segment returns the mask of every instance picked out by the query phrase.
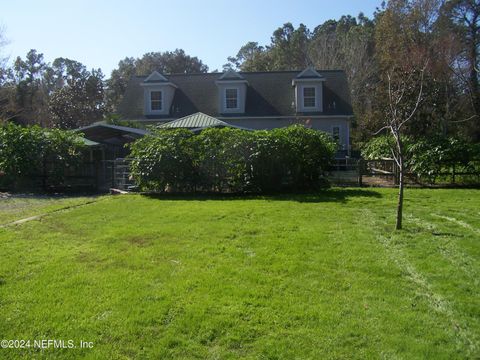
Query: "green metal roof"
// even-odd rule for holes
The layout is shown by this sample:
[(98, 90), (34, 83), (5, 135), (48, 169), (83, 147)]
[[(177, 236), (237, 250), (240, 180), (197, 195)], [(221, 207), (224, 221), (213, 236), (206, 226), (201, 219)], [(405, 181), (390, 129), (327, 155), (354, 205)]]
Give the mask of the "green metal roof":
[(86, 138), (82, 138), (83, 141), (86, 146), (96, 146), (100, 145), (100, 143), (90, 140)]
[(196, 129), (214, 127), (235, 127), (220, 120), (206, 114), (199, 112), (176, 120), (174, 120), (158, 126), (161, 128), (181, 128)]

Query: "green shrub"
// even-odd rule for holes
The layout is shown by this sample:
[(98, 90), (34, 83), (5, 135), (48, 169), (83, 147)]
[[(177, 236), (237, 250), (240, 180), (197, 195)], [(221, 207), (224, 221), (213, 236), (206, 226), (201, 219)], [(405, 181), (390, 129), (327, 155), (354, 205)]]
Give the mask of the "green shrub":
[[(386, 136), (380, 136), (374, 137), (364, 144), (361, 150), (361, 154), (364, 159), (370, 160), (374, 160), (388, 158), (392, 158), (392, 149), (396, 148), (395, 142), (393, 136), (388, 135)], [(402, 142), (407, 152), (409, 147), (413, 142), (413, 138), (406, 136), (402, 136)]]
[(216, 128), (211, 128), (202, 131), (199, 135), (193, 137), (192, 140), (195, 145), (195, 164), (198, 171), (200, 188), (207, 189), (213, 191), (221, 191), (226, 190), (235, 192), (239, 192), (247, 190), (250, 182), (251, 176), (250, 168), (248, 164), (248, 160), (252, 147), (252, 133), (237, 129), (227, 128), (220, 129)]
[(38, 126), (22, 127), (11, 123), (7, 123), (0, 127), (0, 173), (0, 185), (4, 188), (14, 188), (20, 181), (31, 180), (32, 177), (48, 175), (49, 183), (54, 186), (63, 182), (66, 168), (78, 166), (81, 160), (81, 154), (84, 144), (80, 136), (73, 132), (56, 129), (44, 129)]
[(297, 125), (284, 128), (280, 128), (269, 131), (260, 131), (255, 133), (255, 152), (252, 153), (251, 162), (253, 170), (253, 185), (261, 191), (298, 190), (302, 191), (316, 188), (322, 185), (321, 176), (331, 162), (337, 146), (328, 134)]
[[(454, 168), (467, 172), (473, 172), (478, 171), (478, 162), (480, 158), (479, 146), (454, 137), (435, 137), (414, 139), (410, 137), (402, 138), (405, 149), (405, 162), (407, 170), (423, 180), (431, 183), (435, 182), (437, 177), (442, 173), (450, 171)], [(380, 136), (371, 139), (362, 150), (362, 155), (365, 159), (369, 160), (392, 157), (392, 150), (395, 146), (392, 136)]]
[(190, 191), (195, 190), (225, 192), (265, 192), (287, 190), (309, 190), (317, 188), (323, 184), (321, 176), (332, 159), (336, 149), (335, 144), (329, 135), (299, 126), (267, 131), (247, 131), (229, 128), (219, 129), (206, 129), (196, 136), (186, 130), (158, 130), (131, 145), (132, 173), (141, 189), (151, 191), (163, 191), (170, 189), (177, 191)]
[(191, 140), (193, 133), (185, 129), (173, 129), (171, 130), (159, 130), (136, 141), (131, 146), (131, 157), (133, 157), (131, 168), (132, 174), (140, 188), (158, 191), (164, 191), (167, 186), (176, 191), (191, 191), (198, 181), (198, 179), (194, 165), (194, 148)]

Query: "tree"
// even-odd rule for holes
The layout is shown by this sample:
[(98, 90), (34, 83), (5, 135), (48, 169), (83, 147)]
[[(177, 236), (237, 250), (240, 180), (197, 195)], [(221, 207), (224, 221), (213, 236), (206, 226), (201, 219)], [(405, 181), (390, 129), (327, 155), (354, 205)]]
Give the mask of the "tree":
[(43, 54), (31, 49), (24, 58), (18, 57), (2, 82), (2, 93), (8, 93), (6, 97), (2, 98), (2, 112), (7, 114), (4, 118), (11, 119), (16, 122), (26, 124), (38, 124), (44, 126), (52, 126), (62, 128), (74, 128), (100, 120), (105, 112), (103, 75), (100, 69), (94, 69), (90, 71), (80, 62), (62, 57), (55, 59), (52, 64), (45, 62)]
[[(5, 31), (3, 27), (0, 27), (0, 81), (4, 80), (3, 79), (4, 73), (6, 67), (6, 63), (8, 59), (8, 57), (4, 56), (3, 52), (3, 48), (8, 44), (8, 41), (5, 35)], [(0, 82), (0, 85), (2, 85), (2, 82)]]
[(243, 46), (242, 46), (235, 57), (228, 57), (228, 63), (224, 65), (224, 70), (231, 68), (244, 71), (267, 71), (271, 70), (271, 57), (267, 49), (263, 46), (259, 46), (257, 42), (249, 42)]
[(135, 58), (131, 57), (127, 57), (118, 63), (118, 68), (113, 70), (112, 70), (110, 78), (106, 82), (106, 107), (110, 112), (114, 112), (116, 107), (120, 102), (126, 90), (128, 82), (129, 82), (131, 77), (135, 74), (136, 70), (135, 65)]
[(90, 72), (85, 72), (81, 77), (69, 79), (66, 85), (57, 89), (51, 96), (49, 100), (48, 106), (51, 117), (52, 126), (64, 129), (72, 129), (87, 125), (102, 119), (105, 112), (103, 82), (103, 75), (100, 69), (96, 70), (94, 69)]
[(372, 100), (372, 95), (375, 85), (378, 81), (378, 66), (375, 54), (375, 23), (360, 13), (357, 19), (350, 16), (342, 16), (338, 21), (330, 20), (318, 26), (314, 29), (309, 51), (311, 60), (316, 68), (323, 69), (342, 69), (346, 73), (351, 93), (352, 104), (359, 126), (357, 130), (357, 138), (367, 137), (369, 126), (368, 122), (371, 118)]
[(462, 48), (455, 64), (452, 68), (464, 83), (469, 95), (471, 105), (475, 116), (470, 118), (474, 120), (473, 133), (473, 137), (474, 141), (480, 141), (480, 96), (479, 73), (480, 22), (480, 0), (453, 0), (445, 3), (443, 10), (445, 16), (452, 22), (450, 29), (453, 33), (457, 35)]
[(353, 109), (362, 124), (367, 121), (369, 109), (371, 108), (371, 95), (377, 79), (378, 68), (375, 57), (375, 44), (374, 39), (375, 23), (360, 13), (357, 19), (351, 16), (343, 16), (338, 20), (329, 20), (318, 26), (311, 32), (303, 23), (296, 29), (291, 23), (287, 23), (275, 30), (272, 35), (270, 44), (261, 47), (257, 42), (249, 42), (242, 46), (236, 56), (227, 58), (229, 62), (223, 68), (232, 68), (243, 71), (259, 71), (300, 70), (312, 65), (319, 69), (340, 69), (345, 70), (351, 89)]
[(281, 27), (277, 28), (272, 35), (270, 44), (266, 46), (259, 46), (257, 42), (249, 42), (243, 46), (241, 48), (235, 57), (228, 57), (229, 63), (225, 64), (223, 68), (233, 68), (243, 71), (258, 71), (297, 70), (301, 70), (312, 64), (309, 57), (309, 46), (311, 35), (310, 31), (304, 24), (300, 24), (296, 30), (291, 23), (286, 23)]
[(311, 64), (308, 53), (308, 45), (311, 35), (309, 30), (304, 24), (300, 24), (296, 30), (291, 23), (286, 23), (281, 27), (274, 31), (271, 41), (270, 49), (274, 70), (289, 70), (296, 69), (300, 70), (304, 69)]
[(57, 89), (67, 85), (71, 85), (75, 83), (80, 80), (88, 78), (90, 74), (87, 70), (86, 66), (81, 63), (77, 61), (66, 58), (61, 57), (54, 60), (50, 68), (54, 82), (54, 87)]
[[(449, 124), (456, 118), (461, 116), (462, 107), (458, 101), (462, 96), (463, 89), (458, 85), (458, 81), (450, 68), (458, 59), (457, 45), (459, 41), (456, 36), (452, 36), (452, 32), (447, 30), (449, 25), (445, 22), (445, 18), (442, 14), (442, 0), (391, 0), (383, 11), (377, 15), (375, 30), (375, 55), (378, 65), (377, 72), (381, 75), (389, 72), (393, 69), (422, 68), (428, 59), (428, 65), (425, 69), (423, 92), (424, 99), (423, 104), (405, 131), (411, 136), (435, 136), (443, 133), (445, 137), (452, 129)], [(374, 123), (376, 129), (382, 123), (384, 114), (382, 109), (388, 105), (386, 81), (380, 81), (376, 86), (376, 96), (374, 100)]]
[[(395, 145), (392, 149), (392, 155), (399, 169), (399, 189), (397, 206), (396, 225), (396, 230), (402, 229), (404, 186), (405, 162), (405, 154), (403, 140), (403, 131), (409, 121), (411, 121), (416, 114), (422, 101), (424, 83), (423, 85), (425, 66), (419, 71), (413, 69), (406, 71), (398, 71), (393, 70), (387, 74), (388, 84), (388, 106), (385, 110), (385, 125), (378, 132), (385, 130), (389, 131), (393, 137)], [(408, 101), (416, 92), (416, 100), (412, 103)], [(417, 75), (419, 80), (415, 79)]]
[(10, 106), (12, 102), (12, 97), (13, 93), (11, 84), (11, 80), (13, 76), (11, 69), (6, 66), (8, 58), (3, 53), (3, 49), (8, 42), (5, 36), (5, 30), (0, 27), (0, 123), (10, 119), (11, 115), (11, 111)]
[(47, 118), (46, 105), (46, 97), (45, 90), (43, 86), (43, 75), (48, 66), (44, 59), (43, 54), (33, 49), (27, 53), (25, 60), (19, 57), (15, 60), (13, 68), (14, 80), (16, 86), (15, 93), (15, 102), (14, 106), (16, 111), (20, 113), (20, 119), (22, 122), (31, 123)]
[(172, 52), (168, 51), (164, 52), (152, 52), (144, 54), (143, 56), (135, 61), (136, 75), (148, 75), (155, 70), (164, 74), (185, 73), (183, 74), (194, 73), (204, 73), (208, 72), (208, 66), (196, 57), (191, 56), (186, 54), (184, 50), (178, 49)]

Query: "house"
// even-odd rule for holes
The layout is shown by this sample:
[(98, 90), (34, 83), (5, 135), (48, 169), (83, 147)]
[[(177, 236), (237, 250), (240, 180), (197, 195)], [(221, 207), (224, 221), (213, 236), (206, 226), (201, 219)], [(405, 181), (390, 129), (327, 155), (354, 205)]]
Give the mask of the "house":
[(353, 116), (346, 77), (343, 71), (332, 70), (324, 71), (308, 68), (302, 71), (240, 72), (229, 70), (223, 73), (181, 74), (164, 75), (156, 71), (148, 76), (134, 76), (129, 82), (123, 99), (119, 107), (119, 113), (124, 120), (140, 122), (144, 124), (156, 124), (163, 127), (189, 127), (196, 130), (210, 126), (229, 126), (247, 129), (271, 129), (299, 123), (311, 128), (330, 133), (339, 143), (339, 156), (345, 156), (350, 150), (350, 124)]

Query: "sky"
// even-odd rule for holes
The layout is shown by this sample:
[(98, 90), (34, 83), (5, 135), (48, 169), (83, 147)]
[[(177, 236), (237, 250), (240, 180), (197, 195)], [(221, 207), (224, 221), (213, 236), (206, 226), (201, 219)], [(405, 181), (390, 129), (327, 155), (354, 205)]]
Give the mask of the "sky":
[(311, 30), (328, 19), (337, 19), (343, 15), (357, 16), (361, 12), (370, 17), (382, 0), (276, 0), (248, 0), (238, 1), (205, 0), (201, 1), (183, 0), (155, 1), (151, 0), (57, 1), (4, 0), (0, 11), (0, 24), (9, 43), (2, 51), (13, 61), (18, 55), (24, 57), (31, 48), (43, 53), (46, 61), (51, 62), (58, 57), (64, 57), (79, 61), (89, 68), (100, 68), (108, 76), (120, 60), (128, 56), (139, 57), (145, 53), (155, 51), (172, 51), (178, 48), (184, 49), (187, 54), (198, 57), (213, 70), (220, 69), (227, 61), (227, 57), (236, 55), (241, 46), (251, 40), (263, 45), (269, 44), (273, 31), (288, 21), (296, 27), (302, 22)]

